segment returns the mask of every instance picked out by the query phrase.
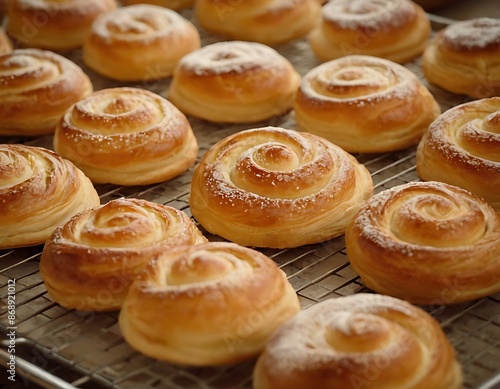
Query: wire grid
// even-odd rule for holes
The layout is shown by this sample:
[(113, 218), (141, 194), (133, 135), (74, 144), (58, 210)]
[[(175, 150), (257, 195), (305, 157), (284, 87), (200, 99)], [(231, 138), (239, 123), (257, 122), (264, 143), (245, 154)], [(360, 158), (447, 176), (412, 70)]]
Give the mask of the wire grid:
[[(41, 246), (0, 251), (0, 295), (2, 299), (0, 310), (0, 323), (7, 323), (6, 297), (8, 279), (16, 279), (16, 321), (18, 337), (16, 347), (17, 356), (80, 388), (216, 388), (251, 389), (251, 377), (254, 361), (233, 366), (197, 368), (178, 366), (148, 358), (130, 348), (121, 336), (117, 321), (117, 313), (98, 313), (67, 310), (52, 302), (48, 297), (38, 270)], [(423, 307), (438, 320), (455, 348), (465, 376), (465, 388), (476, 388), (484, 381), (500, 374), (500, 295), (458, 305)], [(345, 253), (345, 243), (343, 236), (321, 244), (289, 249), (262, 249), (287, 275), (290, 282), (298, 294), (303, 309), (322, 300), (362, 292), (368, 292), (350, 266)], [(188, 202), (192, 170), (168, 182), (144, 187), (120, 187), (112, 185), (98, 185), (101, 204), (120, 197), (136, 197), (171, 206), (190, 214)], [(389, 188), (419, 179), (415, 167), (415, 147), (398, 152), (375, 155), (355, 155), (372, 173), (376, 193)], [(292, 113), (253, 125), (217, 125), (189, 118), (200, 145), (200, 158), (213, 143), (226, 136), (243, 129), (268, 125), (297, 129)], [(302, 75), (318, 63), (305, 41), (295, 42), (277, 49), (290, 60)], [(439, 101), (443, 111), (465, 101), (463, 97), (448, 94), (427, 84), (421, 73), (419, 59), (406, 66), (418, 75)], [(94, 73), (83, 64), (80, 51), (67, 55), (90, 75), (96, 90), (120, 85)], [(51, 135), (34, 139), (0, 138), (4, 143), (23, 143), (52, 148)], [(129, 85), (146, 88), (165, 96), (169, 80)], [(203, 45), (217, 41), (215, 37), (205, 36), (202, 40)], [(210, 241), (221, 240), (205, 232)]]

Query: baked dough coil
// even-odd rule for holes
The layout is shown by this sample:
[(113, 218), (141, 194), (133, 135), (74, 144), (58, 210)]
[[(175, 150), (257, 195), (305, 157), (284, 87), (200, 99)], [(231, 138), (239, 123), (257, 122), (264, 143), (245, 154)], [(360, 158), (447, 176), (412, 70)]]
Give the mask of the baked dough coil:
[(313, 68), (304, 76), (294, 104), (296, 120), (301, 129), (326, 138), (349, 152), (371, 153), (392, 151), (409, 147), (418, 143), (430, 124), (440, 113), (440, 107), (433, 96), (410, 70), (391, 61), (375, 57), (354, 55), (333, 60)]
[(17, 144), (0, 144), (0, 212), (2, 219), (0, 226), (0, 249), (43, 244), (56, 228), (68, 220), (75, 214), (85, 209), (98, 205), (100, 201), (97, 193), (89, 179), (71, 163), (48, 149)]
[(423, 72), (428, 81), (450, 92), (467, 95), (476, 98), (486, 98), (500, 95), (500, 65), (499, 61), (500, 43), (500, 19), (486, 18), (476, 18), (470, 20), (453, 23), (441, 31), (437, 35), (430, 43), (423, 54), (422, 63)]
[(98, 73), (112, 79), (123, 81), (145, 81), (159, 79), (171, 76), (178, 60), (188, 53), (200, 48), (200, 36), (198, 31), (191, 22), (173, 10), (154, 5), (142, 4), (122, 7), (110, 13), (101, 16), (93, 23), (91, 31), (86, 38), (83, 48), (83, 60), (85, 64)]
[(373, 189), (371, 177), (367, 169), (354, 158), (339, 147), (315, 135), (274, 127), (267, 127), (243, 131), (219, 141), (203, 156), (192, 177), (190, 199), (191, 214), (209, 232), (245, 246), (283, 248), (318, 243), (343, 234), (348, 223), (365, 200), (371, 196)]
[(67, 308), (82, 310), (106, 311), (119, 309), (131, 284), (147, 263), (160, 254), (176, 246), (206, 243), (206, 239), (186, 214), (174, 208), (139, 199), (129, 198), (121, 198), (79, 213), (62, 226), (58, 227), (46, 242), (41, 256), (40, 271), (46, 288), (52, 300)]
[(483, 198), (496, 208), (500, 210), (500, 97), (474, 101), (457, 106), (446, 111), (430, 126), (428, 131), (422, 139), (417, 149), (416, 165), (419, 176), (425, 180), (432, 180), (446, 182), (466, 189)]
[(151, 357), (175, 363), (200, 366), (208, 365), (232, 364), (254, 357), (264, 348), (264, 344), (272, 333), (300, 309), (298, 297), (284, 274), (271, 259), (259, 252), (231, 243), (216, 242), (192, 246), (177, 247), (158, 257), (147, 266), (130, 288), (120, 312), (119, 325), (125, 340), (135, 349)]
[(500, 292), (500, 215), (484, 201), (464, 189), (443, 183), (431, 181), (406, 184), (384, 191), (372, 197), (359, 212), (346, 230), (346, 253), (353, 269), (359, 275), (366, 286), (380, 293), (395, 296), (417, 304), (446, 305), (476, 299)]
[(194, 0), (145, 0), (147, 1), (141, 0), (121, 0), (124, 5), (149, 4), (166, 7), (178, 11), (187, 8), (193, 5)]
[(319, 59), (326, 61), (349, 55), (366, 55), (379, 57), (403, 64), (421, 55), (428, 43), (431, 31), (430, 21), (422, 8), (410, 0), (338, 0), (327, 3), (322, 9), (322, 22), (309, 34), (309, 40), (311, 47)]
[(95, 183), (110, 183), (120, 185), (142, 185), (165, 181), (178, 176), (194, 165), (198, 149), (198, 145), (191, 127), (185, 116), (167, 100), (152, 92), (137, 88), (120, 87), (101, 90), (72, 106), (59, 122), (54, 137), (54, 147), (56, 151), (76, 164)]
[(320, 20), (321, 14), (321, 4), (316, 0), (247, 0), (243, 1), (225, 0), (197, 0), (195, 4), (195, 14), (201, 26), (210, 33), (225, 36), (234, 40), (254, 41), (269, 45), (280, 44), (301, 38), (308, 34)]
[(289, 61), (270, 47), (254, 42), (231, 41), (212, 44), (191, 53), (181, 59), (175, 72), (167, 97), (184, 113), (215, 122), (256, 122), (291, 111), (296, 92), (300, 84), (300, 77)]
[(39, 48), (58, 51), (65, 51), (75, 49), (82, 46), (86, 35), (90, 32), (92, 24), (97, 17), (117, 8), (116, 0), (69, 0), (61, 1), (39, 0), (17, 0), (9, 2), (6, 29), (10, 36), (21, 46)]
[(49, 51), (34, 49), (17, 49), (0, 57), (0, 83), (2, 87), (0, 91), (0, 135), (24, 135), (28, 136), (53, 133), (58, 120), (71, 105), (91, 94), (93, 89), (91, 81), (79, 66), (62, 56)]
[(423, 310), (404, 301), (387, 296), (371, 294), (357, 294), (349, 296), (325, 300), (301, 312), (282, 326), (268, 342), (255, 367), (253, 389), (332, 389), (336, 388), (351, 389), (363, 387), (374, 389), (382, 388), (415, 389), (461, 389), (462, 374), (452, 346), (436, 320)]

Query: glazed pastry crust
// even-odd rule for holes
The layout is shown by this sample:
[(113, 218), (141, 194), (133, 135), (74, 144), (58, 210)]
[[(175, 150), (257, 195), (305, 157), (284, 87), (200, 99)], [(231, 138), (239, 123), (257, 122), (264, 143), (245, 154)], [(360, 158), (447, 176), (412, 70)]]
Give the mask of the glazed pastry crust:
[(53, 133), (58, 121), (67, 109), (76, 102), (86, 97), (92, 93), (93, 87), (89, 78), (79, 66), (62, 56), (49, 51), (34, 49), (18, 49), (0, 57), (0, 82), (2, 86), (0, 93), (0, 135), (21, 135), (30, 136)]
[(137, 88), (120, 87), (101, 90), (74, 105), (59, 122), (54, 137), (54, 147), (56, 151), (76, 164), (95, 183), (111, 183), (119, 185), (144, 185), (169, 180), (181, 174), (194, 165), (198, 150), (198, 145), (191, 127), (185, 116), (167, 100), (152, 92)]
[(324, 137), (349, 152), (372, 153), (392, 151), (409, 147), (418, 143), (430, 124), (440, 113), (440, 106), (432, 95), (412, 72), (404, 67), (388, 60), (368, 56), (354, 55), (333, 60), (313, 68), (304, 76), (294, 104), (296, 121), (302, 130)]
[(78, 169), (71, 163), (48, 149), (17, 144), (0, 144), (0, 212), (2, 219), (0, 226), (0, 248), (4, 249), (41, 244), (50, 236), (55, 229), (80, 211), (90, 208), (99, 204), (99, 197), (90, 180)]
[(232, 41), (212, 44), (189, 54), (182, 58), (177, 67), (167, 97), (184, 113), (214, 122), (256, 122), (291, 111), (295, 95), (300, 83), (300, 77), (288, 60), (270, 47), (254, 42), (245, 42)]
[(192, 215), (209, 232), (245, 246), (284, 248), (322, 242), (344, 233), (345, 228), (361, 205), (372, 194), (373, 186), (369, 171), (353, 157), (340, 148), (317, 136), (274, 127), (266, 127), (243, 131), (230, 136), (216, 143), (203, 157), (193, 173), (189, 203)]
[(402, 298), (413, 303), (441, 305), (458, 303), (480, 298), (500, 292), (500, 215), (484, 201), (464, 189), (439, 182), (416, 182), (392, 188), (373, 196), (358, 213), (346, 232), (346, 251), (353, 270), (359, 275), (366, 286), (380, 293)]
[(445, 112), (432, 124), (420, 143), (417, 150), (416, 163), (418, 174), (424, 180), (432, 180), (446, 182), (466, 189), (485, 199), (496, 209), (500, 209), (500, 97), (494, 97), (470, 102), (452, 108)]
[(206, 239), (186, 214), (174, 208), (140, 199), (128, 198), (121, 198), (79, 213), (62, 226), (58, 227), (46, 242), (41, 256), (40, 271), (46, 288), (52, 300), (69, 309), (102, 311), (115, 310), (120, 308), (130, 286), (145, 265), (159, 254), (176, 246), (206, 243)]
[(194, 0), (148, 0), (144, 1), (138, 0), (121, 0), (124, 5), (149, 4), (166, 7), (178, 11), (187, 8), (193, 5)]
[(126, 341), (135, 349), (153, 358), (183, 364), (201, 366), (237, 363), (255, 356), (263, 349), (265, 343), (274, 331), (300, 309), (297, 295), (283, 273), (272, 260), (259, 252), (230, 243), (219, 242), (177, 248), (164, 253), (146, 267), (138, 280), (133, 283), (123, 305), (119, 318), (120, 329)]
[(357, 294), (349, 296), (325, 300), (301, 312), (282, 326), (269, 340), (255, 367), (253, 381), (253, 389), (331, 389), (338, 388), (353, 389), (365, 386), (375, 389), (381, 388), (418, 389), (458, 389), (462, 387), (462, 374), (453, 349), (438, 322), (423, 310), (404, 301), (387, 296), (371, 294)]

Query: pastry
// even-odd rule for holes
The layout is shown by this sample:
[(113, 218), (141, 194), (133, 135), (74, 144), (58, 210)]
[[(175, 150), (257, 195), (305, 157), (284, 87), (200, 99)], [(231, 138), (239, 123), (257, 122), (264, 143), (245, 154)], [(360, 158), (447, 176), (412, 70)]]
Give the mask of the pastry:
[(318, 58), (325, 61), (356, 54), (380, 57), (402, 64), (408, 62), (421, 55), (428, 43), (431, 31), (431, 24), (424, 10), (412, 1), (408, 0), (335, 0), (327, 3), (322, 9), (322, 22), (309, 34), (309, 41), (312, 49)]
[(138, 0), (121, 0), (124, 5), (148, 4), (166, 7), (175, 10), (181, 10), (189, 7), (193, 5), (194, 0), (148, 0), (144, 1)]
[(253, 389), (354, 389), (358, 388), (383, 389), (391, 388), (420, 389), (428, 388), (439, 389), (458, 389), (462, 387), (462, 373), (454, 351), (438, 322), (423, 310), (402, 300), (386, 296), (370, 294), (357, 294), (349, 296), (325, 300), (301, 312), (282, 326), (269, 340), (255, 367), (253, 378)]
[(327, 62), (312, 69), (303, 78), (294, 105), (296, 121), (302, 130), (324, 137), (349, 152), (370, 153), (388, 152), (409, 147), (418, 143), (430, 124), (440, 113), (440, 106), (432, 95), (420, 82), (416, 75), (406, 68), (391, 61), (375, 57), (354, 55)]
[(496, 208), (500, 210), (500, 97), (497, 97), (470, 102), (454, 107), (443, 113), (430, 127), (417, 148), (416, 165), (419, 176), (424, 180), (433, 180), (445, 182), (464, 188), (483, 198)]
[(256, 41), (268, 45), (280, 44), (301, 38), (308, 34), (320, 20), (321, 4), (316, 0), (284, 0), (280, 1), (262, 0), (247, 0), (243, 1), (225, 0), (196, 0), (195, 5), (195, 14), (201, 26), (210, 33), (221, 35), (234, 40)]
[(85, 209), (98, 205), (100, 201), (97, 193), (92, 184), (84, 174), (71, 163), (48, 149), (18, 144), (0, 144), (0, 212), (2, 219), (0, 226), (0, 249), (42, 244), (51, 235), (55, 228), (67, 221), (75, 214)]
[(104, 311), (119, 309), (131, 284), (146, 264), (160, 254), (176, 246), (200, 244), (207, 241), (189, 217), (183, 212), (171, 207), (139, 199), (129, 198), (120, 198), (99, 206), (80, 212), (63, 225), (57, 228), (47, 241), (42, 252), (40, 270), (46, 288), (52, 300), (69, 309)]
[(183, 57), (175, 70), (168, 97), (180, 110), (187, 114), (215, 122), (256, 122), (291, 111), (295, 94), (300, 84), (300, 77), (288, 60), (270, 47), (254, 42), (231, 41), (217, 43), (206, 46)]
[(62, 56), (49, 51), (34, 49), (16, 49), (10, 53), (0, 56), (0, 116), (0, 135), (24, 135), (28, 136), (53, 133), (58, 120), (71, 105), (91, 94), (93, 89), (91, 81), (79, 66)]
[(500, 214), (480, 198), (461, 188), (436, 181), (424, 182), (414, 182), (389, 189), (374, 195), (361, 209), (346, 231), (346, 251), (353, 270), (359, 275), (366, 286), (380, 293), (395, 296), (417, 304), (445, 305), (476, 299), (500, 292)]
[(46, 0), (17, 0), (9, 2), (7, 24), (6, 28), (8, 33), (19, 45), (58, 51), (72, 50), (82, 46), (86, 35), (90, 32), (92, 23), (98, 16), (111, 11), (117, 7), (115, 0), (66, 0), (62, 1)]
[(130, 288), (120, 312), (119, 325), (124, 338), (132, 347), (148, 356), (173, 363), (201, 366), (232, 364), (254, 357), (262, 350), (267, 339), (283, 323), (298, 312), (300, 308), (297, 295), (283, 273), (271, 259), (259, 252), (230, 243), (217, 242), (190, 246), (177, 247), (165, 252), (149, 263)]
[(188, 53), (200, 48), (200, 35), (192, 23), (174, 11), (160, 6), (143, 4), (124, 7), (100, 17), (93, 24), (91, 33), (86, 38), (83, 49), (83, 59), (86, 65), (98, 73), (112, 79), (123, 81), (143, 81), (164, 78), (170, 76), (179, 59)]
[(467, 95), (476, 98), (486, 98), (500, 95), (500, 64), (499, 60), (500, 44), (500, 19), (486, 18), (476, 18), (469, 20), (453, 23), (438, 33), (425, 50), (422, 61), (423, 72), (428, 81), (450, 92)]
[(191, 127), (185, 116), (163, 97), (144, 89), (122, 87), (101, 90), (73, 105), (61, 119), (57, 126), (54, 137), (54, 148), (59, 154), (75, 163), (95, 183), (110, 183), (120, 185), (143, 185), (165, 181), (178, 176), (194, 165), (198, 150), (198, 145)]
[(13, 49), (12, 43), (8, 37), (3, 29), (0, 29), (0, 55), (2, 55), (10, 53)]
[(373, 187), (370, 172), (352, 156), (324, 139), (314, 135), (275, 127), (266, 127), (242, 131), (222, 139), (209, 149), (195, 169), (192, 179), (189, 203), (192, 215), (209, 232), (245, 246), (284, 248), (322, 242), (344, 233), (346, 226), (364, 201), (372, 195)]

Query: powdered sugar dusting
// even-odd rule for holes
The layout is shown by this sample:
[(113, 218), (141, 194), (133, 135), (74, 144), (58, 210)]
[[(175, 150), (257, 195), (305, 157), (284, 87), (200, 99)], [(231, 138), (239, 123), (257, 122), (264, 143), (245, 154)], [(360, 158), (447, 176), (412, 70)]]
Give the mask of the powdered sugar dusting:
[(496, 46), (500, 47), (500, 19), (486, 18), (477, 18), (474, 19), (455, 23), (446, 28), (443, 35), (443, 43), (449, 47), (456, 49), (482, 49), (491, 46)]

